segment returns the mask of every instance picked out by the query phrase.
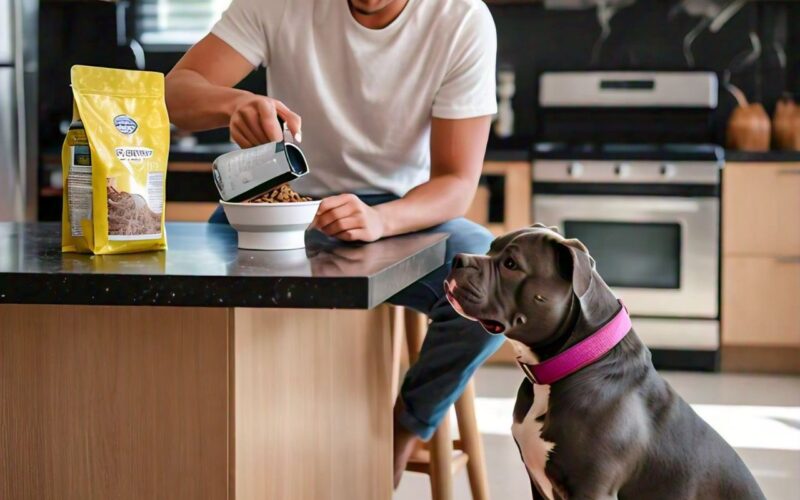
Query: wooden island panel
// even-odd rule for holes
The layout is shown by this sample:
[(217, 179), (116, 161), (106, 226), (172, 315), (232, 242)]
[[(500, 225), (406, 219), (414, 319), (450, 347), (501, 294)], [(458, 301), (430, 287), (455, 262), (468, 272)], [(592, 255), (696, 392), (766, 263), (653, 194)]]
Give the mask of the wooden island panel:
[(0, 308), (0, 498), (47, 500), (167, 499), (171, 500), (268, 499), (390, 499), (392, 492), (392, 437), (391, 352), (387, 307), (365, 310), (267, 309), (111, 306), (5, 305)]

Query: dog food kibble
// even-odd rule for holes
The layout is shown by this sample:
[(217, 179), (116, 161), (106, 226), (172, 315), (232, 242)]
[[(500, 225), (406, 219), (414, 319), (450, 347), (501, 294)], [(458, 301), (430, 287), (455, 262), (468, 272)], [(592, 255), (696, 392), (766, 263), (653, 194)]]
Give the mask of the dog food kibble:
[(160, 234), (161, 214), (152, 211), (143, 197), (137, 194), (120, 191), (109, 185), (107, 189), (108, 211), (108, 234), (113, 235), (123, 235)]
[(304, 197), (297, 193), (287, 184), (282, 184), (282, 185), (250, 201), (252, 203), (287, 203), (312, 201), (311, 197)]

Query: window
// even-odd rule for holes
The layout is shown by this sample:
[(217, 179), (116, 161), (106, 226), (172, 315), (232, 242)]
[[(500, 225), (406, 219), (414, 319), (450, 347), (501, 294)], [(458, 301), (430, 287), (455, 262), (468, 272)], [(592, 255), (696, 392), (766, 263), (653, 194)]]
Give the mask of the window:
[(144, 46), (155, 46), (185, 48), (195, 43), (206, 34), (229, 4), (230, 0), (139, 0), (136, 16), (138, 39)]

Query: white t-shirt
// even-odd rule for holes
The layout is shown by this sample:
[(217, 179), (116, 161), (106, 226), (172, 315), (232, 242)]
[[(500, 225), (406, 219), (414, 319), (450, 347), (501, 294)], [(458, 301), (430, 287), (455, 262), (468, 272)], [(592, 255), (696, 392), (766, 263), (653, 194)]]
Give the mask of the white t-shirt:
[(362, 194), (391, 193), (401, 196), (430, 177), (429, 141), (431, 118), (461, 119), (496, 113), (495, 80), (496, 34), (492, 16), (481, 0), (409, 0), (401, 14), (387, 27), (375, 31), (362, 26), (352, 17), (347, 0), (234, 0), (211, 31), (256, 66), (262, 64), (268, 68), (268, 95), (280, 100), (302, 117), (303, 149), (312, 172), (292, 184), (298, 191), (317, 196), (347, 192)]

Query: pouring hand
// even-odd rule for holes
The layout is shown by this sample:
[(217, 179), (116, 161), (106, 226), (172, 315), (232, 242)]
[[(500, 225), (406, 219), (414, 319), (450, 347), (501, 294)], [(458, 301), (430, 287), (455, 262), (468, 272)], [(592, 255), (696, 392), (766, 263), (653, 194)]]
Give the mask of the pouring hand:
[(292, 111), (283, 102), (267, 97), (249, 93), (243, 95), (236, 103), (229, 123), (231, 139), (244, 149), (266, 143), (283, 140), (283, 130), (278, 120), (278, 116), (285, 121), (296, 141), (301, 143), (301, 117)]

